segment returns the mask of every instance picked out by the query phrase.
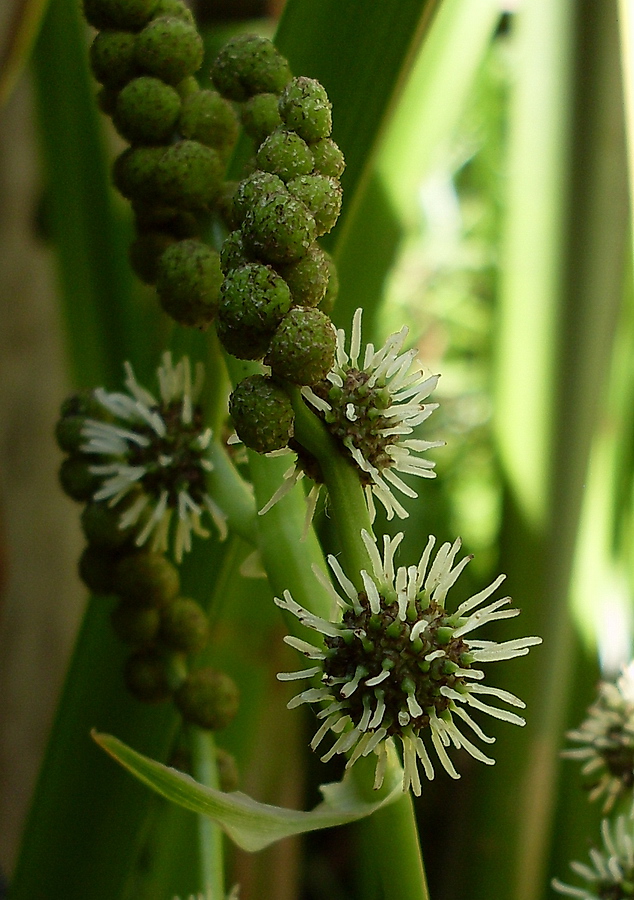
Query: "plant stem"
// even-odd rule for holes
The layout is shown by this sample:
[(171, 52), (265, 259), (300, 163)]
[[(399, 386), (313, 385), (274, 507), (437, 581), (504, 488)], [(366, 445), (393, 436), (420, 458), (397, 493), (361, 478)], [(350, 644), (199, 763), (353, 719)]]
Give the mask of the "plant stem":
[[(225, 900), (224, 882), (223, 836), (220, 828), (209, 817), (198, 815), (199, 850), (202, 888), (204, 892), (209, 892), (213, 900)], [(219, 782), (214, 738), (211, 732), (194, 727), (190, 728), (190, 745), (192, 754), (194, 775), (197, 781), (209, 787), (219, 789)]]
[(369, 834), (369, 842), (376, 851), (384, 847), (389, 835), (389, 852), (377, 852), (375, 859), (383, 894), (383, 900), (429, 900), (429, 895), (411, 794), (409, 792), (400, 799), (379, 809), (362, 824)]
[(232, 463), (225, 449), (217, 441), (213, 441), (209, 449), (209, 457), (214, 467), (207, 475), (207, 483), (210, 494), (218, 504), (227, 517), (227, 524), (230, 530), (254, 546), (257, 541), (257, 532), (256, 511), (252, 493)]

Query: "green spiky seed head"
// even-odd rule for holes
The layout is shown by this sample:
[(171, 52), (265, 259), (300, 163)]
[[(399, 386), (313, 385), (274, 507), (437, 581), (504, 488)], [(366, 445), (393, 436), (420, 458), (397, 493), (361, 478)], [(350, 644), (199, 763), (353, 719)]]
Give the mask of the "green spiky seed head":
[(121, 601), (112, 612), (110, 617), (112, 627), (119, 640), (126, 644), (141, 646), (151, 644), (156, 638), (158, 634), (160, 621), (160, 611), (155, 607), (141, 607), (133, 606)]
[(157, 703), (169, 699), (172, 693), (169, 681), (167, 660), (163, 654), (153, 649), (143, 649), (130, 656), (125, 665), (124, 672), (124, 680), (127, 689), (138, 701), (150, 703)]
[(291, 295), (286, 282), (271, 267), (257, 263), (248, 263), (239, 268), (231, 270), (226, 276), (221, 287), (218, 310), (218, 317), (223, 324), (232, 329), (243, 328), (245, 332), (271, 335), (291, 307)]
[(339, 279), (336, 265), (330, 254), (325, 253), (326, 260), (329, 271), (329, 276), (327, 288), (325, 295), (319, 306), (320, 309), (327, 315), (331, 314), (335, 304), (339, 291)]
[(256, 155), (256, 164), (261, 170), (278, 175), (285, 182), (298, 176), (312, 173), (314, 166), (314, 159), (308, 144), (298, 135), (291, 131), (279, 129), (270, 134), (260, 146)]
[(248, 331), (241, 327), (233, 327), (219, 320), (216, 323), (217, 335), (222, 345), (227, 352), (238, 359), (249, 360), (258, 360), (263, 358), (269, 349), (271, 334), (267, 332)]
[(113, 181), (116, 187), (126, 199), (142, 201), (155, 200), (155, 195), (157, 188), (157, 174), (160, 161), (165, 152), (165, 147), (130, 147), (125, 150), (116, 158), (113, 168)]
[(218, 730), (228, 726), (238, 712), (239, 694), (236, 684), (227, 674), (211, 668), (202, 668), (189, 673), (174, 695), (175, 704), (186, 721), (208, 730)]
[(100, 484), (102, 478), (90, 471), (91, 463), (83, 454), (75, 454), (68, 457), (62, 462), (59, 472), (59, 479), (62, 488), (67, 495), (76, 501), (81, 502), (89, 500)]
[(176, 240), (172, 235), (161, 231), (146, 231), (135, 239), (129, 249), (129, 257), (132, 268), (138, 277), (143, 283), (151, 285), (155, 284), (158, 277), (158, 265), (160, 258), (167, 248), (174, 244)]
[(136, 230), (141, 234), (148, 232), (161, 231), (178, 239), (183, 239), (197, 236), (200, 231), (200, 226), (194, 214), (186, 211), (181, 211), (174, 207), (146, 200), (133, 202), (132, 206), (135, 217)]
[(181, 101), (176, 89), (156, 78), (145, 75), (132, 80), (120, 91), (116, 102), (113, 121), (120, 134), (131, 143), (140, 144), (161, 144), (167, 142), (174, 130), (181, 110)]
[(290, 193), (305, 204), (311, 212), (315, 220), (318, 236), (324, 235), (332, 230), (340, 214), (342, 201), (342, 191), (339, 181), (335, 178), (317, 174), (312, 174), (298, 177), (289, 181), (287, 186)]
[(226, 751), (222, 748), (216, 747), (216, 761), (220, 790), (226, 793), (238, 790), (240, 781), (238, 766), (234, 756)]
[(293, 79), (286, 87), (279, 98), (279, 109), (281, 117), (287, 128), (295, 132), (307, 142), (311, 144), (325, 138), (329, 137), (332, 127), (331, 103), (323, 86), (315, 79), (302, 76)]
[(181, 0), (159, 0), (154, 11), (152, 18), (173, 17), (182, 19), (189, 24), (194, 25), (195, 23), (194, 15), (187, 5)]
[(253, 139), (257, 148), (273, 132), (283, 124), (278, 110), (278, 95), (273, 93), (261, 93), (253, 96), (240, 105), (240, 116), (243, 127), (247, 135)]
[(84, 534), (89, 543), (97, 547), (114, 550), (123, 547), (134, 536), (131, 528), (120, 529), (120, 520), (122, 512), (125, 508), (125, 503), (118, 504), (116, 508), (109, 506), (105, 501), (94, 501), (87, 504), (81, 515), (81, 522)]
[(288, 394), (270, 377), (257, 374), (243, 379), (236, 387), (230, 397), (229, 410), (238, 436), (246, 446), (260, 453), (266, 453), (285, 448), (293, 436), (295, 415)]
[(150, 19), (153, 14), (157, 4), (157, 0), (84, 0), (83, 5), (85, 17), (92, 26), (98, 29), (108, 29), (134, 32), (142, 28)]
[(288, 285), (291, 292), (293, 305), (308, 307), (315, 307), (321, 302), (326, 293), (330, 275), (330, 269), (325, 253), (315, 242), (303, 258), (286, 266), (279, 267), (278, 271)]
[(333, 366), (336, 342), (334, 329), (328, 317), (318, 309), (294, 307), (282, 321), (275, 334), (265, 361), (271, 368), (274, 374), (300, 385), (310, 385), (324, 379)]
[(290, 70), (287, 62), (277, 50), (270, 40), (253, 34), (243, 34), (230, 39), (221, 49), (212, 66), (211, 75), (217, 90), (228, 99), (236, 101), (243, 101), (256, 94), (265, 93), (280, 93), (291, 78)]
[(288, 195), (284, 182), (277, 175), (257, 170), (239, 183), (233, 197), (233, 205), (234, 215), (238, 223), (242, 223), (248, 212), (266, 197), (276, 194)]
[(186, 98), (183, 103), (179, 124), (179, 129), (183, 137), (195, 140), (210, 147), (214, 147), (225, 155), (229, 153), (236, 142), (239, 128), (238, 117), (230, 103), (213, 90), (200, 90)]
[(242, 227), (245, 245), (254, 256), (273, 264), (283, 264), (293, 262), (305, 256), (316, 237), (316, 225), (312, 215), (306, 206), (289, 195), (275, 194), (263, 198), (258, 205), (250, 209), (246, 216)]
[(223, 243), (220, 254), (220, 264), (222, 272), (226, 275), (232, 270), (239, 268), (252, 261), (245, 247), (240, 229), (236, 229), (230, 233)]
[(340, 178), (345, 168), (345, 161), (343, 153), (335, 142), (329, 138), (325, 138), (315, 143), (310, 145), (314, 160), (314, 168), (317, 173), (335, 178)]
[(148, 551), (135, 551), (124, 556), (117, 562), (113, 574), (113, 585), (115, 592), (121, 596), (123, 600), (133, 605), (162, 607), (176, 597), (180, 586), (178, 570), (166, 557), (159, 553)]
[(165, 251), (158, 261), (156, 287), (162, 307), (170, 316), (183, 325), (202, 328), (206, 327), (216, 315), (222, 278), (219, 254), (206, 244), (194, 239), (176, 242)]
[(160, 17), (152, 20), (140, 33), (137, 39), (136, 60), (140, 69), (174, 86), (198, 70), (202, 63), (204, 49), (202, 39), (195, 26), (177, 17)]
[(223, 165), (217, 151), (196, 141), (182, 140), (171, 146), (163, 152), (156, 169), (156, 184), (158, 197), (167, 204), (172, 204), (182, 209), (194, 211), (207, 210), (212, 206), (220, 190), (223, 176)]
[(207, 616), (201, 607), (195, 600), (185, 597), (178, 597), (161, 610), (160, 623), (160, 639), (164, 645), (173, 650), (189, 654), (199, 652), (207, 645), (209, 638), (209, 622)]
[(112, 594), (112, 573), (118, 557), (116, 552), (106, 550), (89, 544), (84, 549), (79, 559), (78, 568), (80, 577), (92, 593), (99, 595)]
[(105, 30), (97, 34), (90, 48), (89, 57), (92, 70), (96, 79), (105, 86), (113, 90), (120, 89), (133, 78), (136, 72), (135, 52), (136, 44), (136, 36), (128, 31), (113, 31)]

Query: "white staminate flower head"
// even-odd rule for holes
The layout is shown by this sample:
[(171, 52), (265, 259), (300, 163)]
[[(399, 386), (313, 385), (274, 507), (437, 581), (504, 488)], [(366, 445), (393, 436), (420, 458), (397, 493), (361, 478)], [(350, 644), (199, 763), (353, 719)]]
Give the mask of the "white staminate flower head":
[(563, 752), (562, 756), (583, 761), (582, 774), (588, 780), (590, 800), (602, 797), (604, 801), (603, 812), (608, 813), (618, 798), (626, 793), (631, 793), (634, 786), (634, 663), (630, 663), (622, 672), (616, 682), (600, 682), (597, 698), (589, 708), (587, 716), (578, 729), (568, 732), (567, 737), (581, 746)]
[(588, 884), (584, 887), (574, 887), (553, 878), (552, 886), (558, 893), (581, 900), (623, 900), (634, 897), (634, 842), (632, 834), (632, 821), (625, 816), (619, 816), (611, 826), (609, 819), (603, 819), (601, 826), (603, 848), (599, 850), (595, 848), (590, 850), (590, 865), (574, 861), (570, 865), (571, 869)]
[(508, 608), (509, 596), (486, 603), (505, 578), (501, 575), (493, 583), (449, 612), (445, 606), (448, 592), (470, 560), (468, 556), (455, 563), (462, 542), (444, 543), (432, 558), (435, 539), (431, 536), (417, 566), (394, 568), (394, 554), (404, 535), (385, 537), (382, 557), (370, 535), (361, 531), (373, 569), (360, 572), (364, 588), (359, 592), (332, 555), (327, 559), (341, 589), (335, 590), (326, 576), (316, 569), (315, 574), (329, 591), (339, 612), (332, 622), (305, 611), (287, 591), (277, 605), (295, 615), (302, 624), (323, 635), (323, 648), (289, 636), (284, 640), (309, 658), (313, 664), (308, 670), (277, 675), (282, 680), (321, 677), (321, 686), (306, 689), (290, 701), (289, 709), (309, 702), (323, 705), (317, 716), (322, 722), (310, 745), (314, 750), (331, 730), (338, 738), (322, 759), (326, 761), (338, 753), (349, 753), (347, 768), (374, 751), (378, 756), (375, 787), (382, 785), (387, 759), (387, 742), (397, 737), (402, 746), (404, 770), (403, 789), (421, 793), (419, 761), (428, 780), (435, 776), (427, 743), (429, 739), (442, 766), (454, 779), (459, 777), (446, 749), (451, 746), (464, 749), (474, 758), (489, 765), (494, 763), (463, 733), (465, 726), (486, 744), (493, 741), (469, 715), (475, 710), (521, 726), (525, 721), (517, 714), (484, 701), (489, 696), (517, 708), (526, 704), (507, 691), (481, 684), (484, 674), (477, 664), (523, 656), (542, 639), (527, 637), (499, 643), (471, 638), (472, 632), (485, 623), (519, 615), (518, 609)]
[(157, 372), (160, 400), (138, 384), (130, 363), (125, 363), (127, 393), (111, 393), (102, 388), (95, 389), (94, 396), (110, 420), (87, 419), (82, 430), (84, 442), (80, 450), (96, 460), (89, 470), (103, 479), (94, 494), (95, 501), (107, 501), (113, 508), (126, 499), (120, 521), (121, 529), (138, 528), (135, 540), (138, 547), (150, 541), (153, 550), (164, 552), (169, 547), (170, 526), (174, 518), (174, 556), (180, 562), (184, 552), (190, 550), (192, 533), (207, 538), (209, 533), (200, 521), (206, 512), (215, 523), (223, 538), (226, 533), (225, 516), (206, 491), (206, 473), (214, 468), (207, 454), (213, 433), (202, 425), (202, 412), (197, 403), (205, 376), (202, 364), (196, 364), (193, 383), (189, 359), (185, 357), (174, 366), (170, 352), (164, 354)]
[(349, 352), (345, 350), (346, 336), (341, 328), (337, 334), (335, 366), (323, 381), (302, 389), (303, 396), (315, 409), (359, 469), (372, 517), (374, 513), (374, 496), (382, 503), (390, 520), (395, 515), (404, 519), (408, 513), (393, 493), (394, 489), (409, 497), (417, 497), (417, 493), (396, 474), (411, 474), (427, 478), (434, 477), (433, 462), (419, 455), (432, 448), (442, 446), (443, 442), (422, 440), (410, 437), (416, 428), (426, 420), (438, 404), (424, 402), (437, 385), (438, 376), (425, 377), (416, 360), (416, 350), (402, 351), (408, 332), (406, 327), (389, 337), (383, 346), (376, 351), (372, 344), (367, 344), (361, 358), (361, 309), (357, 309), (353, 319), (352, 334)]

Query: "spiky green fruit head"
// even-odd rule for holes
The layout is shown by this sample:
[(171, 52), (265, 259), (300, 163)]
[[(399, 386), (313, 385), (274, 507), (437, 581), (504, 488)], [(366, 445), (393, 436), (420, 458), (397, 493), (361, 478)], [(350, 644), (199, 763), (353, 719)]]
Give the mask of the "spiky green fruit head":
[(326, 292), (323, 299), (318, 307), (327, 315), (331, 314), (335, 304), (339, 291), (339, 279), (336, 265), (330, 254), (325, 253), (326, 260), (329, 271), (329, 278)]
[(262, 170), (277, 175), (285, 182), (298, 176), (312, 173), (314, 166), (314, 161), (312, 153), (307, 143), (298, 135), (292, 131), (280, 129), (271, 133), (260, 146), (256, 155), (256, 165)]
[(329, 100), (325, 88), (316, 79), (301, 76), (293, 79), (286, 87), (279, 98), (279, 109), (281, 117), (288, 129), (294, 131), (307, 142), (311, 144), (325, 138), (329, 137), (332, 129), (332, 105)]
[(249, 211), (260, 203), (265, 198), (277, 194), (288, 196), (285, 184), (277, 175), (257, 170), (239, 183), (233, 197), (233, 208), (236, 221), (241, 224)]
[(185, 210), (196, 211), (210, 209), (219, 193), (222, 182), (224, 167), (217, 151), (196, 141), (182, 139), (165, 150), (156, 167), (156, 181), (157, 197), (164, 202)]
[(120, 528), (120, 522), (121, 516), (127, 505), (123, 500), (116, 508), (109, 506), (107, 502), (101, 501), (92, 501), (86, 505), (81, 516), (81, 523), (84, 534), (89, 543), (97, 547), (113, 550), (121, 548), (129, 542), (133, 535), (133, 528)]
[(139, 34), (137, 39), (136, 58), (137, 64), (141, 70), (170, 84), (175, 85), (196, 72), (202, 64), (204, 48), (202, 39), (195, 26), (178, 17), (160, 17), (152, 20)]
[(179, 129), (183, 137), (195, 140), (221, 151), (224, 156), (228, 155), (236, 142), (239, 128), (238, 117), (231, 104), (215, 91), (207, 90), (200, 90), (184, 99), (179, 122)]
[(260, 453), (266, 453), (285, 448), (293, 436), (295, 415), (288, 394), (270, 377), (257, 374), (243, 379), (236, 387), (230, 396), (229, 409), (238, 436), (246, 446)]
[(141, 76), (130, 81), (118, 94), (113, 119), (115, 125), (120, 134), (131, 143), (140, 144), (165, 144), (173, 133), (181, 111), (181, 100), (176, 90), (158, 78), (147, 76)]
[(253, 261), (246, 249), (240, 229), (236, 229), (230, 233), (223, 243), (220, 254), (220, 264), (222, 272), (226, 275), (231, 271), (241, 267)]
[(107, 29), (127, 31), (136, 31), (142, 28), (150, 19), (153, 14), (157, 4), (157, 0), (83, 0), (84, 13), (87, 20), (92, 26), (100, 30)]
[(159, 636), (162, 643), (170, 649), (188, 654), (200, 652), (207, 645), (209, 638), (209, 620), (201, 606), (193, 599), (186, 597), (178, 597), (161, 610)]
[(172, 563), (160, 553), (145, 551), (133, 551), (120, 558), (114, 568), (113, 575), (113, 589), (124, 601), (133, 605), (162, 607), (175, 598), (179, 592), (180, 585), (178, 571)]
[(336, 342), (335, 332), (329, 318), (318, 309), (295, 307), (284, 318), (275, 333), (265, 361), (271, 368), (275, 375), (300, 385), (311, 385), (323, 379), (333, 367)]
[(59, 472), (59, 479), (62, 488), (67, 495), (76, 501), (81, 502), (89, 500), (101, 482), (101, 477), (91, 472), (91, 461), (83, 454), (73, 454), (65, 459), (62, 463)]
[(236, 684), (226, 673), (210, 668), (202, 668), (189, 673), (174, 695), (175, 704), (186, 721), (208, 730), (219, 730), (229, 725), (237, 713), (239, 702), (239, 692)]
[(219, 320), (216, 323), (217, 335), (222, 345), (227, 352), (238, 359), (249, 360), (259, 360), (263, 358), (270, 346), (271, 336), (270, 332), (261, 332), (251, 331), (241, 327), (233, 327)]
[(191, 25), (195, 24), (194, 15), (187, 5), (181, 0), (158, 0), (152, 18), (174, 17), (179, 18)]
[(291, 296), (288, 286), (282, 277), (278, 275), (272, 267), (257, 263), (248, 263), (227, 273), (221, 287), (218, 308), (218, 318), (223, 325), (233, 330), (242, 329), (249, 333), (266, 335), (270, 338), (277, 327), (291, 307)]
[(257, 148), (273, 131), (283, 125), (278, 108), (278, 95), (273, 93), (261, 93), (253, 96), (240, 105), (240, 116), (243, 127), (247, 135), (253, 139)]
[(209, 246), (199, 241), (191, 239), (177, 242), (165, 251), (158, 261), (156, 287), (162, 307), (169, 315), (182, 325), (204, 328), (212, 321), (217, 312), (219, 295), (222, 279), (219, 254)]
[(125, 198), (134, 201), (149, 201), (156, 202), (157, 178), (159, 163), (165, 152), (165, 147), (129, 147), (116, 158), (113, 167), (113, 181), (116, 187)]
[(172, 236), (177, 239), (183, 239), (197, 236), (200, 231), (200, 225), (195, 215), (189, 212), (180, 210), (174, 207), (146, 200), (133, 202), (132, 206), (135, 217), (135, 224), (138, 232), (142, 234), (149, 232), (160, 231)]
[(289, 287), (294, 305), (308, 307), (315, 307), (321, 302), (326, 293), (330, 276), (330, 270), (325, 252), (315, 242), (302, 259), (285, 266), (278, 267), (279, 274), (283, 277)]
[(344, 171), (345, 167), (345, 159), (343, 153), (335, 142), (329, 138), (325, 138), (309, 146), (314, 159), (314, 169), (316, 173), (335, 178), (340, 178)]
[(176, 242), (176, 238), (168, 233), (160, 231), (146, 231), (135, 239), (129, 249), (129, 258), (133, 271), (143, 283), (151, 285), (156, 283), (158, 276), (158, 263), (165, 250)]
[(118, 553), (88, 544), (84, 549), (79, 559), (78, 568), (80, 577), (92, 593), (99, 595), (104, 595), (112, 593), (112, 575), (115, 564), (119, 557)]
[(217, 90), (228, 99), (236, 101), (244, 101), (255, 94), (266, 93), (279, 94), (290, 80), (291, 74), (287, 61), (268, 39), (252, 34), (243, 34), (230, 39), (221, 49), (212, 66), (211, 75)]
[(132, 79), (136, 73), (135, 51), (136, 45), (136, 35), (127, 31), (117, 31), (105, 30), (97, 34), (90, 48), (89, 55), (91, 68), (96, 79), (105, 86), (113, 90), (120, 89)]
[(288, 182), (287, 186), (290, 193), (306, 205), (314, 217), (318, 236), (322, 236), (332, 230), (340, 214), (342, 201), (342, 190), (339, 182), (336, 178), (315, 174), (297, 177)]
[(275, 194), (266, 196), (254, 207), (249, 210), (242, 225), (245, 247), (257, 258), (273, 264), (284, 264), (293, 262), (305, 256), (316, 237), (316, 225), (313, 217), (306, 205), (287, 194)]
[(158, 634), (160, 622), (160, 611), (155, 607), (134, 606), (121, 601), (112, 612), (110, 617), (112, 628), (117, 636), (123, 643), (135, 646), (145, 646), (153, 643)]
[(216, 761), (220, 790), (226, 793), (238, 790), (240, 783), (239, 769), (236, 760), (234, 756), (220, 747), (216, 747)]
[(169, 681), (168, 664), (164, 654), (154, 649), (143, 649), (130, 656), (125, 665), (124, 672), (124, 680), (127, 689), (138, 701), (149, 703), (157, 703), (169, 699), (172, 693)]

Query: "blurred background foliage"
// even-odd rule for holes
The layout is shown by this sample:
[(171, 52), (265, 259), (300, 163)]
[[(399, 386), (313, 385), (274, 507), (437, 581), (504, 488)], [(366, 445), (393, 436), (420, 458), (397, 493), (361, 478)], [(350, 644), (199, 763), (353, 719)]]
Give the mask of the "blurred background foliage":
[[(346, 210), (331, 240), (342, 284), (334, 321), (346, 328), (357, 305), (364, 306), (364, 338), (378, 342), (405, 323), (427, 369), (442, 373), (429, 438), (447, 441), (436, 454), (438, 478), (419, 487), (420, 500), (412, 503), (401, 558), (414, 559), (430, 531), (443, 541), (459, 535), (475, 558), (455, 601), (504, 570), (509, 592), (522, 609), (521, 634), (542, 634), (545, 645), (495, 679), (528, 701), (526, 729), (496, 728), (495, 768), (481, 767), (465, 754), (457, 784), (440, 772), (417, 806), (432, 899), (533, 900), (551, 895), (550, 876), (567, 877), (567, 860), (584, 857), (601, 812), (587, 804), (576, 765), (558, 761), (566, 729), (580, 722), (601, 672), (611, 678), (631, 656), (633, 582), (634, 342), (624, 91), (617, 3), (586, 0), (443, 0), (439, 3), (387, 0), (371, 12), (362, 4), (288, 0), (278, 40), (295, 72), (322, 79), (334, 103), (335, 137), (348, 156)], [(3, 565), (0, 772), (0, 863), (8, 877), (15, 869), (21, 830), (84, 599), (72, 568), (80, 546), (74, 506), (56, 495), (53, 426), (61, 400), (71, 385), (116, 384), (123, 359), (131, 358), (143, 380), (166, 342), (206, 354), (205, 342), (172, 331), (127, 266), (130, 213), (108, 185), (107, 171), (118, 140), (95, 108), (86, 60), (89, 37), (74, 0), (26, 1), (5, 6), (0, 169), (0, 238), (3, 244), (1, 364)], [(143, 709), (123, 695), (119, 682), (121, 651), (104, 633), (105, 613), (93, 600), (84, 623), (61, 710), (16, 877), (15, 897), (130, 897), (163, 900), (195, 889), (194, 818), (151, 798), (87, 743), (85, 723), (110, 730), (143, 751), (167, 759), (175, 728), (170, 712)], [(238, 679), (245, 699), (241, 715), (221, 742), (239, 758), (245, 790), (264, 800), (309, 808), (319, 783), (340, 776), (335, 762), (326, 768), (304, 750), (308, 722), (284, 710), (284, 691), (273, 675), (285, 666), (280, 627), (265, 583), (238, 575), (247, 547), (238, 539), (197, 549), (184, 579), (211, 601), (217, 626), (211, 657)], [(372, 861), (377, 852), (363, 825), (286, 842), (254, 858), (235, 852), (231, 870), (244, 898), (378, 899)], [(200, 0), (197, 11), (211, 54), (236, 28), (273, 34), (279, 6)], [(333, 537), (323, 508), (317, 524), (327, 549)], [(379, 521), (377, 529), (396, 532), (402, 523)], [(278, 749), (283, 739), (288, 761), (280, 772)], [(496, 639), (517, 633), (500, 626), (490, 632)], [(41, 888), (36, 865), (52, 879)]]

